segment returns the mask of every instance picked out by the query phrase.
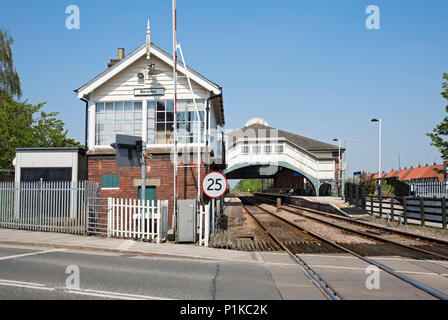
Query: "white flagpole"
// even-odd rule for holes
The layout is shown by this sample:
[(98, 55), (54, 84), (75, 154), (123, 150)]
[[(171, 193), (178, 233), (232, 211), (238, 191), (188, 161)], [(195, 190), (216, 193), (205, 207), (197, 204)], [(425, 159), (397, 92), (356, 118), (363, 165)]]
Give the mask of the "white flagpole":
[(173, 73), (174, 95), (174, 128), (173, 132), (174, 144), (174, 178), (173, 209), (173, 229), (175, 229), (176, 222), (177, 216), (177, 183), (178, 165), (177, 136), (177, 42), (176, 38), (177, 26), (177, 17), (176, 0), (172, 0), (172, 7), (173, 29)]
[(147, 27), (146, 42), (146, 57), (148, 64), (150, 60), (151, 49), (150, 46), (150, 20), (148, 19)]

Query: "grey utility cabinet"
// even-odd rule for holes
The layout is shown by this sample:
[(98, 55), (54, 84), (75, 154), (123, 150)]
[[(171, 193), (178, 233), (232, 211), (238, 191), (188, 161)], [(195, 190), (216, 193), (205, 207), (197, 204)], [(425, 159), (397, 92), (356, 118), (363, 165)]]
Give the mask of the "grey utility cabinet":
[(178, 242), (186, 242), (195, 243), (197, 240), (197, 200), (178, 200), (178, 217), (177, 222), (178, 238)]

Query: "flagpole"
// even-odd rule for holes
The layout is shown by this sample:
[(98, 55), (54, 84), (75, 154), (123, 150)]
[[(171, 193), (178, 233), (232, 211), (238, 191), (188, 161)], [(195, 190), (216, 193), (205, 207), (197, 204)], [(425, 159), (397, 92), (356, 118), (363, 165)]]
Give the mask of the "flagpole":
[(176, 0), (172, 0), (173, 37), (173, 74), (174, 96), (174, 127), (173, 131), (174, 145), (174, 155), (173, 159), (174, 163), (174, 178), (173, 207), (173, 229), (175, 230), (177, 215), (177, 199), (178, 195), (177, 190), (178, 158), (177, 141), (177, 41), (176, 37), (177, 29), (177, 17)]

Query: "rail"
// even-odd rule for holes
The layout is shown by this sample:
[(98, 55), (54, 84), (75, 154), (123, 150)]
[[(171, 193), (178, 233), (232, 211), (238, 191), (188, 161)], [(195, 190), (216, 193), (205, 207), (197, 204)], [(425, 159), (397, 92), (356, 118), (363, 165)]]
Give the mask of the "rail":
[[(366, 262), (377, 267), (401, 280), (406, 282), (411, 285), (431, 295), (432, 296), (442, 300), (448, 300), (448, 295), (424, 284), (416, 280), (402, 274), (374, 260), (361, 255), (349, 249), (307, 229), (303, 227), (298, 225), (298, 224), (267, 210), (258, 205), (256, 201), (252, 200), (247, 197), (243, 197), (247, 202), (251, 203), (259, 208), (265, 212), (277, 217), (278, 218), (299, 229), (306, 232), (311, 235), (324, 242), (329, 244)], [(306, 215), (302, 214), (295, 212), (297, 214), (308, 217)], [(319, 221), (322, 223), (327, 223), (323, 221)]]
[(334, 300), (344, 300), (343, 296), (338, 292), (330, 285), (316, 272), (302, 259), (296, 255), (276, 237), (273, 233), (269, 231), (267, 227), (254, 215), (251, 212), (247, 207), (243, 205), (243, 209), (252, 217), (257, 224), (280, 248), (286, 252), (305, 273), (317, 286), (327, 299)]

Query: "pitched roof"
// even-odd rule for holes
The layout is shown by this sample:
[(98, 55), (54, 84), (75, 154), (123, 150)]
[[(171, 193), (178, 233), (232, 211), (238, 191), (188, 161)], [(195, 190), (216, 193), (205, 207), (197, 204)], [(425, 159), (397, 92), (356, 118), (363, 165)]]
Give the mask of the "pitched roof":
[(398, 177), (398, 171), (396, 170), (392, 170), (392, 171), (388, 173), (385, 177), (386, 178)]
[(405, 170), (400, 170), (399, 179), (401, 180), (405, 180), (410, 173), (411, 173), (413, 169), (403, 169)]
[(439, 173), (435, 170), (443, 170), (445, 166), (441, 165), (436, 165), (434, 166), (428, 166), (416, 168), (412, 170), (411, 171), (405, 178), (404, 180), (422, 179), (431, 178), (436, 178), (440, 181), (444, 181), (444, 175), (443, 173)]
[[(234, 131), (228, 134), (229, 137), (235, 136), (236, 137), (249, 130), (254, 130), (256, 136), (257, 138), (260, 130), (266, 130), (260, 137), (269, 137), (270, 130), (277, 130), (278, 134), (278, 138), (284, 138), (303, 149), (310, 151), (338, 151), (338, 146), (330, 144), (316, 140), (302, 136), (261, 124), (257, 123), (245, 127)], [(341, 148), (341, 153), (346, 149)]]
[[(376, 173), (372, 175), (371, 178), (372, 179), (378, 179), (378, 173)], [(382, 180), (384, 178), (386, 178), (387, 174), (388, 173), (382, 172), (381, 175)]]
[[(146, 55), (146, 44), (143, 44), (111, 67), (102, 72), (79, 88), (74, 90), (77, 95), (78, 99), (83, 99), (94, 90), (111, 79), (112, 78), (142, 57)], [(187, 70), (179, 60), (178, 68), (178, 72), (184, 74), (189, 74), (191, 80), (195, 82), (209, 91), (216, 95), (222, 94), (222, 88), (193, 69), (187, 66)], [(158, 58), (172, 67), (174, 64), (172, 55), (162, 49), (151, 42), (151, 53)], [(220, 105), (220, 111), (222, 119), (221, 123), (225, 124), (224, 111), (221, 98)]]
[[(146, 55), (146, 44), (143, 44), (111, 67), (107, 69), (79, 88), (73, 91), (77, 92), (80, 99), (80, 94), (85, 95), (89, 93), (110, 79), (106, 75), (114, 75), (121, 71), (140, 58)], [(221, 93), (221, 88), (215, 83), (205, 77), (193, 69), (187, 66), (188, 71), (192, 77), (193, 80), (202, 86), (217, 94)], [(153, 54), (157, 57), (171, 66), (173, 66), (173, 56), (151, 42), (151, 54)], [(182, 63), (179, 60), (178, 71), (186, 75), (186, 71)]]
[(409, 173), (404, 180), (418, 179), (421, 178), (425, 170), (426, 172), (427, 168), (428, 167), (419, 167), (412, 169)]

